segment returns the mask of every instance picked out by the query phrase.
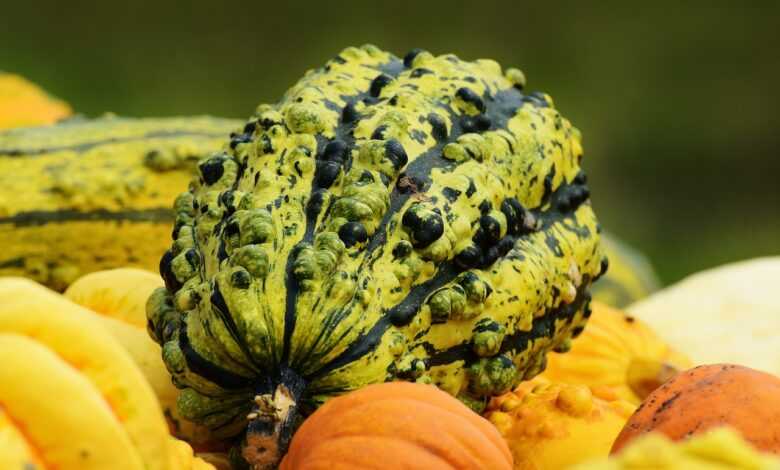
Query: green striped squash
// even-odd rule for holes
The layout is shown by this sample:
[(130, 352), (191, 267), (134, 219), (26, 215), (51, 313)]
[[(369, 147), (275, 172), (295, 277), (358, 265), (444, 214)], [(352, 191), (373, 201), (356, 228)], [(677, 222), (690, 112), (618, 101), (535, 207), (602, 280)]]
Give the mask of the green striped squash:
[(150, 332), (163, 347), (163, 358), (182, 392), (177, 406), (184, 416), (215, 429), (240, 429), (243, 457), (259, 469), (277, 461), (299, 419), (333, 396), (376, 382), (403, 380), (431, 383), (479, 409), (489, 396), (506, 391), (543, 370), (547, 350), (565, 350), (571, 337), (583, 329), (588, 314), (588, 286), (605, 268), (585, 176), (579, 165), (582, 155), (579, 132), (557, 112), (547, 94), (523, 92), (523, 74), (486, 59), (469, 62), (414, 50), (401, 60), (372, 46), (349, 48), (320, 68), (309, 72), (274, 105), (263, 105), (225, 150), (200, 163), (198, 175), (176, 201), (177, 216), (173, 244), (159, 265), (167, 287), (154, 293), (147, 306)]
[(88, 272), (122, 266), (135, 266), (154, 270), (167, 247), (174, 220), (171, 202), (190, 180), (197, 160), (221, 148), (225, 137), (241, 123), (237, 121), (207, 117), (147, 119), (105, 117), (93, 120), (73, 119), (49, 126), (8, 130), (0, 133), (0, 247), (0, 276), (26, 276), (60, 290), (77, 277)]

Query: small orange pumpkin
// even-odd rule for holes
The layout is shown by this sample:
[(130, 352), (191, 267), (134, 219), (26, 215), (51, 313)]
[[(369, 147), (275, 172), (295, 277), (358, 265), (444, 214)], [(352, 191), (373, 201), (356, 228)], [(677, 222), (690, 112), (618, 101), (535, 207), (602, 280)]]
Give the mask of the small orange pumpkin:
[(280, 470), (327, 470), (424, 468), (430, 470), (478, 469), (491, 470), (512, 470), (512, 456), (506, 443), (493, 425), (448, 394), (431, 385), (416, 383), (392, 382), (372, 385), (328, 401), (305, 421), (293, 438), (288, 452), (281, 464)]
[(629, 420), (613, 444), (611, 452), (616, 453), (635, 438), (651, 431), (661, 432), (673, 440), (682, 440), (710, 429), (722, 426), (731, 426), (741, 433), (745, 439), (759, 450), (780, 454), (780, 379), (772, 375), (742, 366), (725, 364), (699, 366), (679, 374), (651, 393)]

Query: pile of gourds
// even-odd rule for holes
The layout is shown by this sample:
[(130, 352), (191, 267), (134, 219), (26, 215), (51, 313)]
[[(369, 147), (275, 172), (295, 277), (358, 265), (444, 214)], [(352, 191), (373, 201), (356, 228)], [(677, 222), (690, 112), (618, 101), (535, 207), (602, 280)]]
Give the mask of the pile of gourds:
[(702, 273), (656, 294), (658, 283), (645, 258), (600, 230), (591, 207), (578, 131), (556, 111), (548, 94), (527, 91), (523, 73), (486, 59), (470, 62), (415, 49), (401, 59), (371, 46), (347, 49), (292, 87), (277, 105), (260, 105), (247, 123), (206, 117), (154, 119), (72, 118), (51, 126), (71, 109), (18, 77), (0, 74), (0, 127), (20, 127), (0, 133), (0, 242), (0, 385), (0, 468), (313, 469), (411, 468), (446, 469), (778, 468), (780, 448), (780, 351), (772, 333), (780, 328), (772, 285), (780, 276), (780, 258), (761, 260)]

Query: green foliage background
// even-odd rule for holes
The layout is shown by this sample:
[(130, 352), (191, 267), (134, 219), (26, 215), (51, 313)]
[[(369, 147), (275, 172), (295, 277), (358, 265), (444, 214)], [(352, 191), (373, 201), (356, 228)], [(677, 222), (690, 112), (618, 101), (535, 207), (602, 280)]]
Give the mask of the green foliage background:
[(583, 133), (594, 204), (604, 226), (648, 254), (667, 284), (693, 271), (743, 258), (780, 253), (780, 90), (780, 2), (729, 2), (725, 1), (649, 2), (613, 1), (589, 2), (379, 2), (225, 2), (197, 0), (186, 2), (149, 2), (3, 1), (0, 7), (0, 69), (26, 75), (88, 116), (110, 111), (125, 115), (143, 116), (205, 113), (246, 118), (259, 102), (274, 102), (306, 69), (318, 66), (346, 46), (370, 42), (401, 55), (414, 46), (436, 53), (453, 52), (465, 59), (488, 57), (525, 70), (529, 89), (550, 92), (559, 108)]

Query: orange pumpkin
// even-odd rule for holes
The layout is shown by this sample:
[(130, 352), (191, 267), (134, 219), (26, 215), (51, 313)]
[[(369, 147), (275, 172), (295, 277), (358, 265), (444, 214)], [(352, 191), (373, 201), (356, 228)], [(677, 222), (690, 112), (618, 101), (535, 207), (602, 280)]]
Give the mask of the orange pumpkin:
[(371, 385), (328, 401), (305, 421), (293, 438), (288, 452), (281, 464), (280, 470), (304, 470), (399, 469), (422, 468), (430, 470), (480, 469), (489, 470), (512, 470), (512, 457), (508, 447), (495, 427), (456, 399), (432, 385), (402, 382)]
[(760, 450), (780, 454), (780, 379), (772, 375), (742, 366), (725, 364), (702, 365), (679, 374), (651, 393), (629, 420), (614, 443), (611, 452), (615, 453), (638, 436), (653, 431), (661, 432), (673, 440), (681, 440), (719, 426), (731, 426), (741, 433), (746, 440)]

